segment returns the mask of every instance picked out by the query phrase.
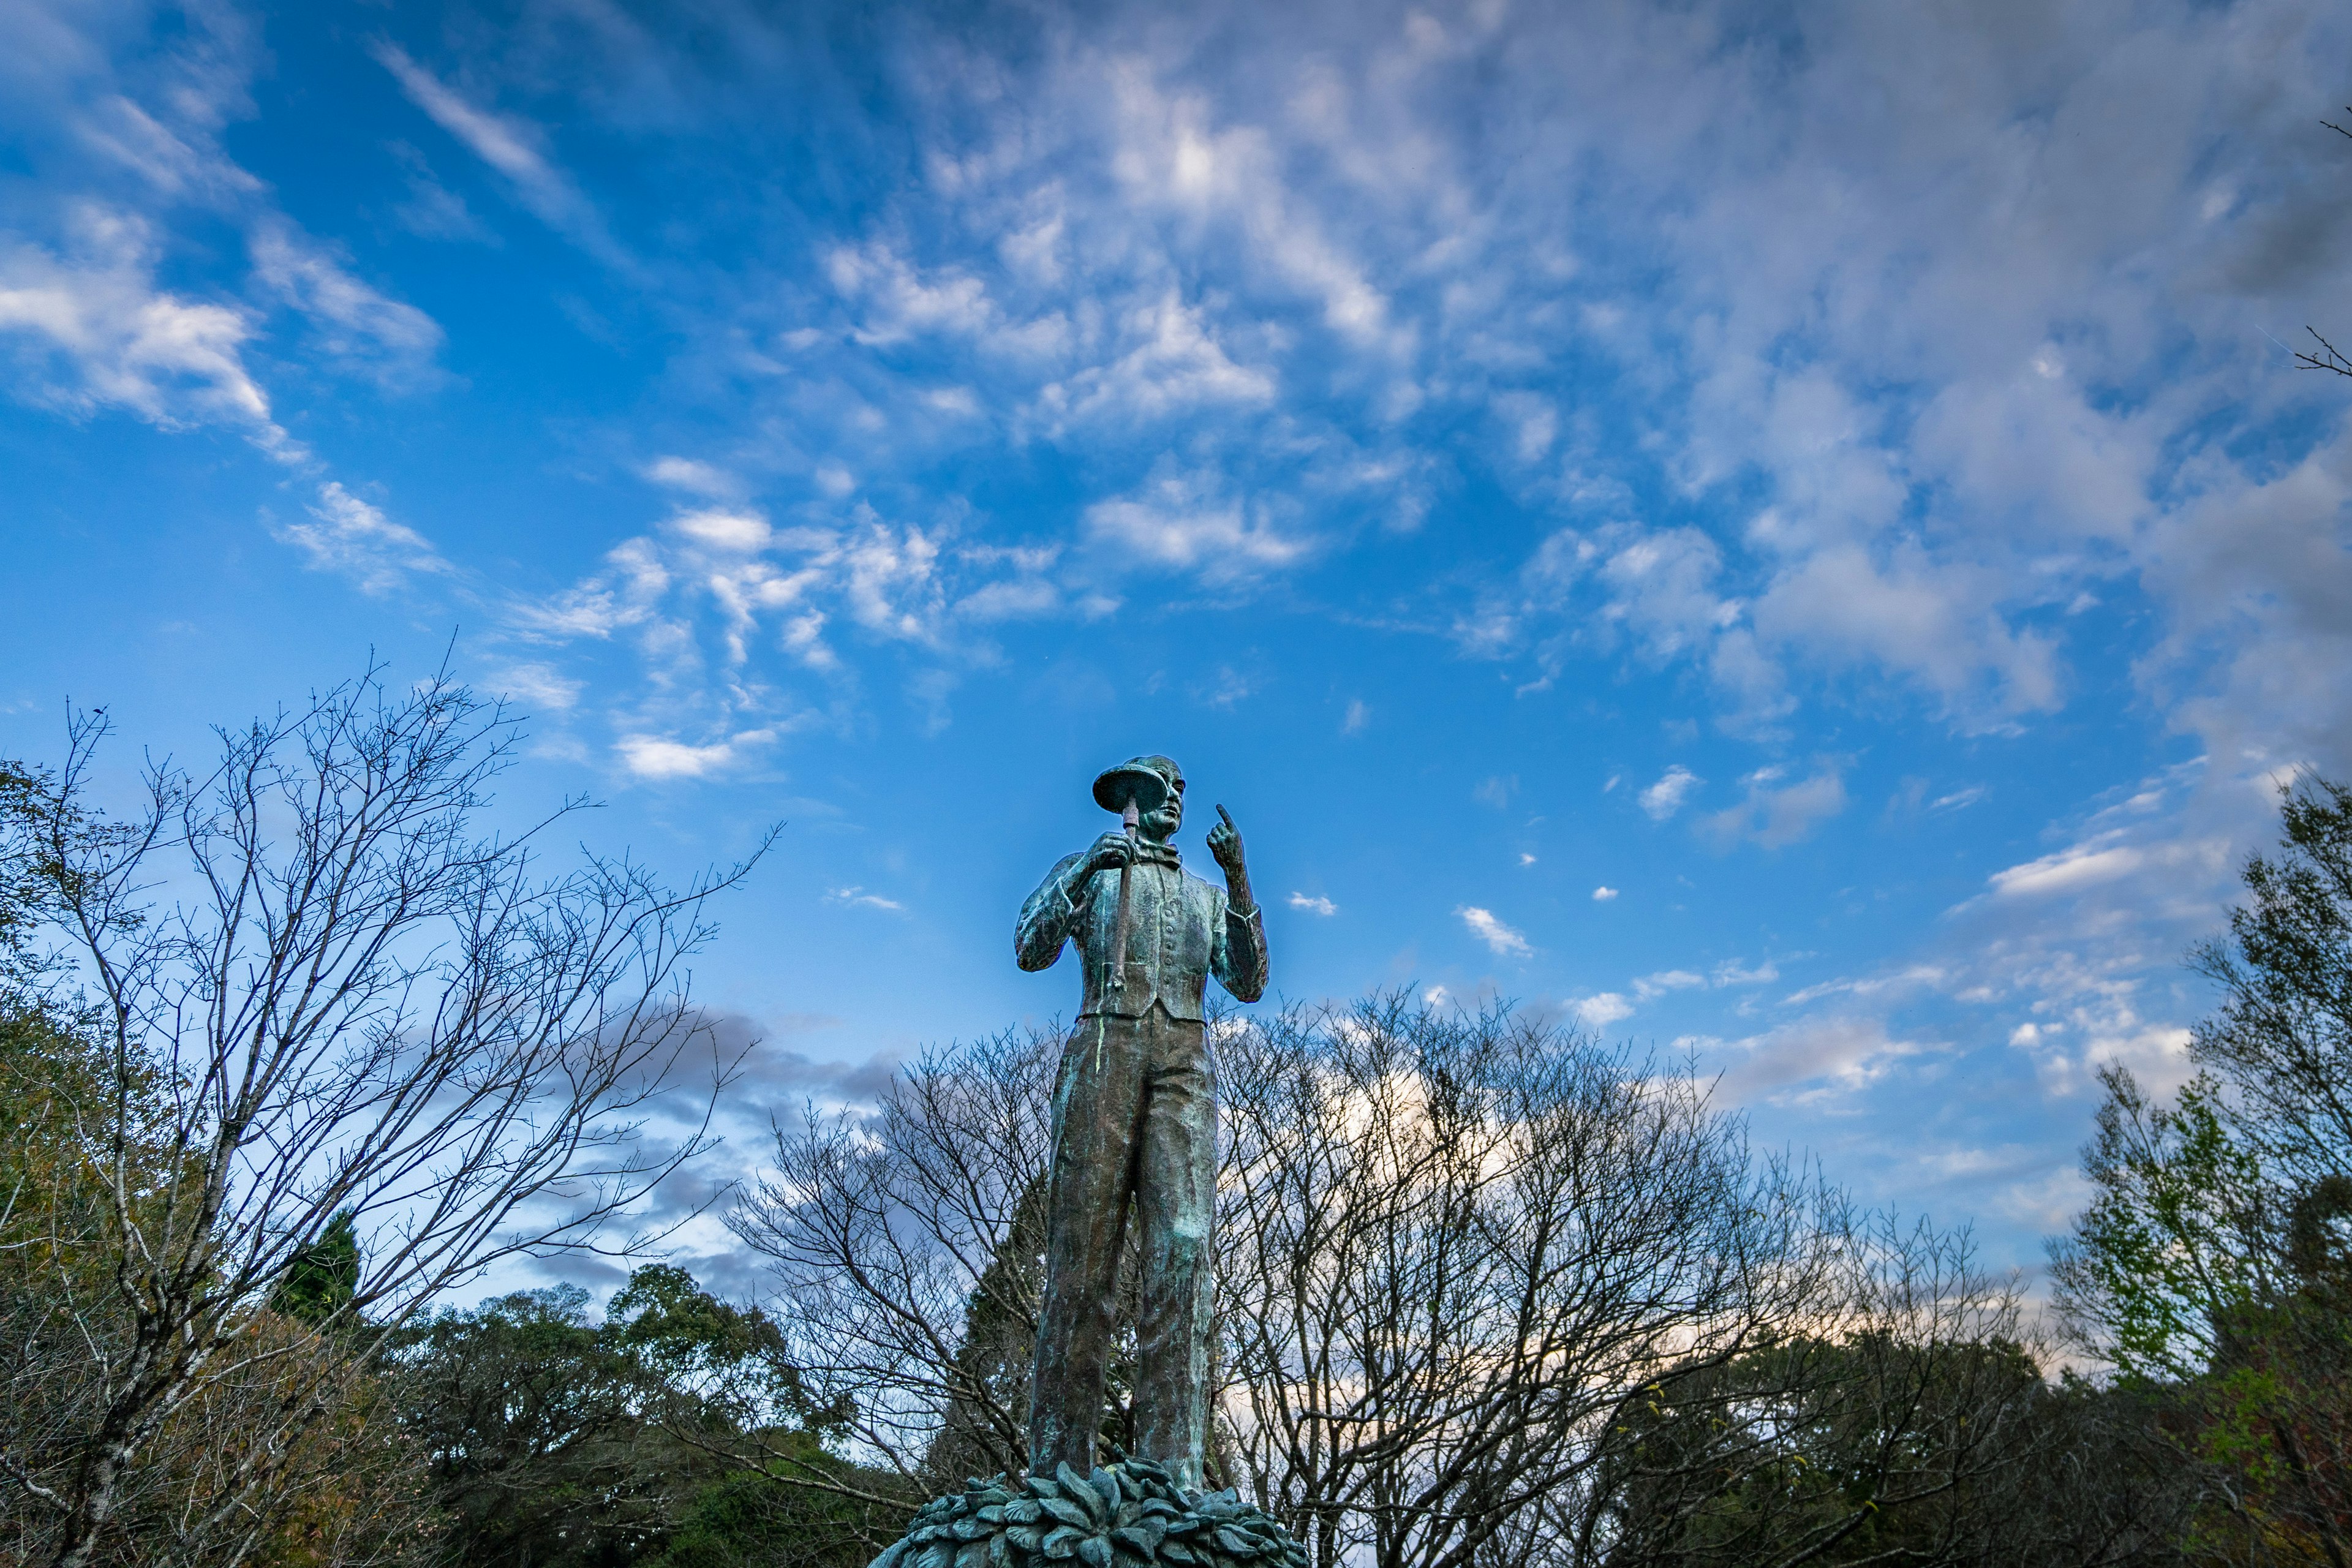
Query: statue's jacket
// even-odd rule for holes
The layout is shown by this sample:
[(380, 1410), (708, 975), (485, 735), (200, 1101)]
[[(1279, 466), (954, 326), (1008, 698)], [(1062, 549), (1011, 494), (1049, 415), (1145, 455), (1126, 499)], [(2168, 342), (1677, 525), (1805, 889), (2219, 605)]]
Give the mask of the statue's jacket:
[(1177, 1020), (1201, 1021), (1205, 981), (1211, 974), (1237, 999), (1247, 1004), (1262, 996), (1269, 970), (1260, 910), (1239, 915), (1230, 908), (1224, 890), (1183, 870), (1174, 850), (1145, 842), (1130, 869), (1130, 922), (1123, 985), (1109, 984), (1117, 934), (1119, 872), (1084, 870), (1092, 850), (1073, 854), (1056, 864), (1023, 908), (1015, 931), (1015, 959), (1024, 971), (1041, 971), (1056, 963), (1066, 942), (1076, 942), (1085, 968), (1081, 1016), (1142, 1017), (1157, 1000)]

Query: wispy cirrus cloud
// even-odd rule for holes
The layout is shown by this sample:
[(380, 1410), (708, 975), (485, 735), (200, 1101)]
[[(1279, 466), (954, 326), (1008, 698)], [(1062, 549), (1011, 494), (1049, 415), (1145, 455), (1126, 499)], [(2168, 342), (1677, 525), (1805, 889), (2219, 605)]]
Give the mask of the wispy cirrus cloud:
[(77, 205), (70, 223), (70, 248), (59, 253), (23, 243), (0, 252), (0, 328), (17, 353), (19, 395), (82, 416), (111, 406), (168, 429), (218, 423), (238, 430), (275, 458), (299, 463), (307, 454), (275, 420), (269, 397), (246, 363), (248, 346), (260, 329), (253, 313), (233, 303), (196, 299), (158, 286), (156, 245), (151, 226), (137, 215), (85, 202)]
[(1234, 584), (1298, 564), (1315, 550), (1315, 541), (1277, 520), (1272, 501), (1232, 495), (1207, 474), (1163, 475), (1134, 493), (1095, 502), (1085, 516), (1096, 558), (1111, 573), (1159, 569), (1195, 574), (1211, 584)]
[[(107, 22), (36, 5), (19, 9), (0, 34), (0, 52), (19, 64), (37, 58), (17, 102), (40, 126), (21, 143), (43, 200), (0, 202), (0, 352), (15, 361), (16, 396), (84, 419), (115, 410), (171, 433), (216, 429), (238, 435), (312, 493), (302, 520), (270, 524), (274, 536), (373, 595), (420, 574), (451, 575), (450, 564), (422, 536), (353, 493), (310, 443), (292, 435), (263, 376), (299, 360), (308, 371), (408, 391), (436, 384), (444, 331), (426, 312), (356, 275), (345, 247), (316, 238), (286, 213), (275, 190), (229, 156), (225, 128), (255, 111), (249, 86), (263, 59), (257, 25), (235, 6), (205, 7), (156, 35), (148, 49), (115, 57), (98, 45)], [(206, 285), (191, 284), (190, 251), (220, 258)], [(193, 247), (186, 228), (216, 227)]]
[(478, 106), (425, 69), (397, 44), (378, 38), (371, 51), (416, 107), (501, 176), (513, 195), (532, 215), (607, 264), (627, 271), (634, 261), (615, 241), (597, 207), (547, 151), (545, 131), (525, 120)]
[[(2214, 930), (2237, 858), (2269, 831), (2274, 769), (2347, 766), (2352, 730), (2352, 426), (2328, 378), (2294, 376), (2273, 342), (2343, 308), (2342, 142), (2311, 125), (2352, 22), (2318, 0), (1909, 10), (1830, 0), (1760, 34), (1729, 0), (1583, 9), (1373, 5), (1024, 12), (1022, 49), (908, 6), (861, 23), (853, 51), (810, 51), (803, 17), (724, 6), (697, 23), (594, 6), (491, 32), (386, 13), (380, 116), (343, 191), (275, 190), (226, 157), (224, 127), (304, 137), (301, 105), (254, 91), (263, 31), (234, 4), (169, 16), (34, 2), (0, 16), (0, 117), (35, 173), (1, 191), (0, 321), (18, 399), (72, 419), (227, 432), (282, 458), (261, 483), (288, 547), (368, 591), (502, 588), (489, 667), (602, 742), (625, 778), (729, 785), (826, 740), (879, 748), (1025, 682), (1074, 691), (1101, 662), (1074, 651), (1117, 607), (1210, 650), (1181, 671), (1116, 678), (1224, 724), (1268, 717), (1399, 780), (1481, 683), (1508, 698), (1441, 788), (1525, 776), (1490, 842), (1543, 949), (1486, 909), (1487, 951), (1535, 968), (1607, 950), (1615, 983), (1559, 981), (1589, 1012), (1776, 1011), (1726, 1027), (1765, 1100), (1850, 1104), (1939, 1069), (1954, 1039), (2005, 1101), (2079, 1095), (2101, 1059), (2165, 1074), (2200, 999), (2168, 978), (2184, 944)], [(513, 444), (497, 452), (577, 521), (508, 572), (509, 531), (333, 466), (399, 390)], [(464, 251), (417, 263), (405, 236), (496, 240), (502, 197), (568, 241), (506, 271), (513, 311), (451, 310), (446, 330), (404, 301), (461, 298)], [(1567, 732), (1658, 822), (1633, 866), (1562, 826)], [(272, 18), (288, 80), (365, 43)], [(1760, 858), (1679, 858), (1702, 841), (1783, 847), (1769, 899), (1742, 879)], [(109, 249), (71, 231), (79, 210), (110, 214), (136, 242)], [(444, 356), (492, 370), (496, 408), (435, 368)], [(1794, 920), (1842, 933), (1809, 960), (1781, 945)], [(1658, 952), (1633, 945), (1665, 920), (1714, 932)], [(1899, 788), (1889, 768), (1923, 781), (1900, 811), (1844, 810)], [(2140, 790), (2118, 778), (2195, 753), (2202, 765)], [(2000, 776), (1990, 797), (1924, 783)], [(2116, 105), (2195, 103), (2153, 121)]]
[(429, 382), (438, 372), (435, 363), (445, 338), (443, 328), (421, 309), (388, 296), (353, 275), (341, 258), (281, 218), (270, 216), (257, 223), (248, 241), (255, 282), (308, 317), (318, 332), (317, 351), (325, 357), (398, 389), (411, 389)]
[(272, 530), (277, 538), (305, 552), (313, 569), (333, 572), (347, 577), (364, 593), (379, 596), (421, 574), (446, 576), (455, 570), (419, 532), (389, 518), (380, 507), (348, 491), (340, 482), (330, 480), (320, 487), (316, 501), (308, 509), (310, 521), (282, 523)]
[(1523, 935), (1486, 909), (1474, 906), (1463, 906), (1454, 912), (1471, 934), (1498, 956), (1524, 958), (1532, 955), (1533, 950)]

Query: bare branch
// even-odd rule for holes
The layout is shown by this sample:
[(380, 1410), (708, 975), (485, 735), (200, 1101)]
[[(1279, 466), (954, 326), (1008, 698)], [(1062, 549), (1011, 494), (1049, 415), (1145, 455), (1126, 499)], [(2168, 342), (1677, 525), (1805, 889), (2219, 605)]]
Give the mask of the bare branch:
[(2352, 359), (2348, 359), (2330, 342), (2313, 329), (2305, 329), (2320, 345), (2320, 353), (2296, 352), (2295, 358), (2298, 367), (2332, 372), (2340, 374), (2352, 375)]
[[(214, 1532), (268, 1488), (287, 1449), (331, 1407), (320, 1392), (423, 1301), (504, 1258), (606, 1246), (604, 1232), (707, 1142), (710, 1108), (734, 1069), (688, 997), (685, 962), (713, 932), (704, 909), (766, 849), (674, 893), (636, 863), (583, 852), (572, 868), (548, 874), (538, 844), (585, 804), (574, 800), (514, 835), (483, 827), (492, 786), (520, 743), (513, 719), (443, 673), (405, 690), (387, 688), (381, 666), (290, 710), (221, 734), (218, 763), (202, 776), (151, 762), (142, 810), (118, 821), (88, 810), (104, 716), (75, 714), (57, 778), (11, 794), (9, 832), (39, 860), (91, 1002), (99, 1065), (55, 1138), (78, 1231), (37, 1247), (96, 1393), (85, 1427), (16, 1457), (26, 1480), (71, 1500), (48, 1560), (68, 1568), (90, 1562), (131, 1466), (181, 1410), (273, 1365), (298, 1368), (276, 1436), (215, 1477)], [(294, 1262), (341, 1213), (356, 1217), (366, 1261), (353, 1291), (322, 1321), (257, 1339), (248, 1330)]]

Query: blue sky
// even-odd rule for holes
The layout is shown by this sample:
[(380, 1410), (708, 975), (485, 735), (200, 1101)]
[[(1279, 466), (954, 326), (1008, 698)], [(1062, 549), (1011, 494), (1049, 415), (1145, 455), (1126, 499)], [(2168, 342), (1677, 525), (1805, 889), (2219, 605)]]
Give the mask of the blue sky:
[[(0, 11), (0, 439), (9, 615), (0, 625), (0, 752), (54, 758), (68, 700), (109, 707), (121, 769), (383, 657), (414, 673), (441, 658), (535, 716), (510, 809), (585, 790), (607, 803), (588, 831), (684, 876), (789, 823), (698, 970), (702, 995), (763, 1038), (706, 1180), (757, 1168), (767, 1112), (856, 1096), (910, 1049), (1069, 1010), (1076, 975), (1013, 970), (1012, 915), (1046, 866), (1103, 827), (1085, 784), (1108, 761), (1166, 750), (1245, 831), (1283, 996), (1306, 1002), (1401, 984), (1469, 1004), (1497, 995), (1699, 1059), (1769, 1143), (1807, 1147), (1866, 1198), (1976, 1224), (1992, 1259), (2031, 1265), (2074, 1205), (2100, 1060), (2174, 1082), (2200, 995), (2179, 959), (2214, 930), (2294, 769), (2352, 773), (2352, 384), (2292, 368), (2306, 325), (2352, 337), (2352, 144), (2319, 124), (2352, 92), (2352, 14), (2317, 2), (1729, 5), (760, 6), (730, 0), (285, 6), (19, 0)], [(738, 1279), (708, 1226), (685, 1236), (708, 1273)]]

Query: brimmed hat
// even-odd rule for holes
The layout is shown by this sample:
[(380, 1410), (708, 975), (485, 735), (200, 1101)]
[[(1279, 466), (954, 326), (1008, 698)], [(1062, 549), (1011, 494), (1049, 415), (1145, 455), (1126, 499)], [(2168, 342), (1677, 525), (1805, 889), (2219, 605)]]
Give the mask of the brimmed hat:
[(1131, 798), (1139, 811), (1148, 812), (1158, 808), (1182, 773), (1176, 763), (1166, 756), (1155, 754), (1133, 758), (1103, 771), (1093, 783), (1093, 796), (1107, 812), (1121, 813)]

